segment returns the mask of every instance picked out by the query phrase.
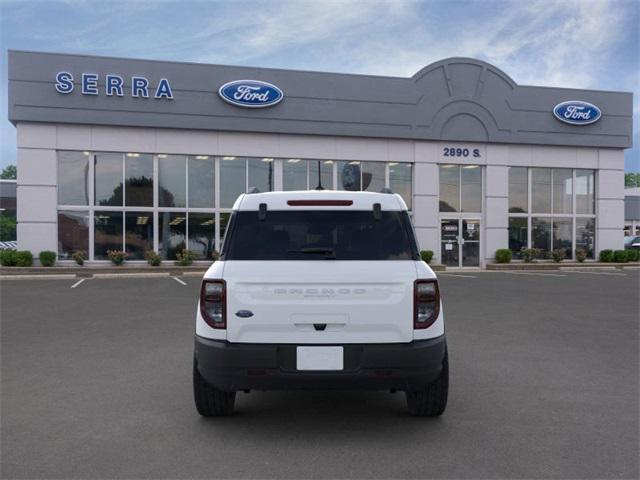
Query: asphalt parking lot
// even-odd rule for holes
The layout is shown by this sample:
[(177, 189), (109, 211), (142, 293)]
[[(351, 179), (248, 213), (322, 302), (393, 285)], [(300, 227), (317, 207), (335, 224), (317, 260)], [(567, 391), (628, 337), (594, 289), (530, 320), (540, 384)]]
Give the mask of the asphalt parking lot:
[(408, 416), (403, 394), (348, 392), (254, 392), (238, 395), (236, 416), (203, 420), (194, 409), (191, 390), (192, 339), (199, 279), (194, 277), (173, 278), (87, 280), (73, 287), (77, 280), (15, 280), (1, 282), (1, 401), (2, 478), (572, 478), (638, 478), (638, 373), (639, 271), (616, 272), (552, 272), (528, 273), (455, 272), (439, 275), (445, 304), (451, 373), (450, 403), (443, 417), (434, 420)]

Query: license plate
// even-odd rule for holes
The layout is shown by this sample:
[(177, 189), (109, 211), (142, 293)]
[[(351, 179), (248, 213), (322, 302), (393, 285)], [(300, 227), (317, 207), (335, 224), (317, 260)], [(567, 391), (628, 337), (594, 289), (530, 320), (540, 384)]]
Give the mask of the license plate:
[(328, 370), (335, 371), (344, 369), (343, 362), (344, 355), (342, 346), (319, 347), (313, 346), (314, 347), (299, 346), (297, 349), (297, 370)]

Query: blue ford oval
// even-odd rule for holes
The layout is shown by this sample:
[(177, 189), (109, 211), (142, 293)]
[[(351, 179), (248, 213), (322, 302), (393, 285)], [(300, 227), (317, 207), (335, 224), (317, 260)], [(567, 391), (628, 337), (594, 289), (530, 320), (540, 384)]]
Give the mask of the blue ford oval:
[(283, 99), (284, 95), (281, 89), (272, 84), (256, 80), (236, 80), (222, 85), (219, 89), (219, 94), (221, 98), (227, 102), (240, 107), (259, 108), (272, 106), (278, 103)]
[(600, 109), (596, 106), (590, 103), (582, 101), (567, 101), (559, 104), (554, 107), (553, 112), (556, 118), (565, 123), (576, 125), (585, 125), (593, 123), (599, 120), (602, 114)]

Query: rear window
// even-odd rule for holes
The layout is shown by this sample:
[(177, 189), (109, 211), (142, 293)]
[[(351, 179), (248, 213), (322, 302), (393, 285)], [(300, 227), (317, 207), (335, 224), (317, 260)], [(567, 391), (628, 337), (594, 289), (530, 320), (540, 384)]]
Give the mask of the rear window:
[(224, 242), (222, 258), (226, 260), (412, 260), (419, 258), (409, 218), (406, 211), (383, 211), (380, 218), (376, 221), (372, 211), (268, 211), (264, 220), (260, 221), (256, 211), (233, 212)]

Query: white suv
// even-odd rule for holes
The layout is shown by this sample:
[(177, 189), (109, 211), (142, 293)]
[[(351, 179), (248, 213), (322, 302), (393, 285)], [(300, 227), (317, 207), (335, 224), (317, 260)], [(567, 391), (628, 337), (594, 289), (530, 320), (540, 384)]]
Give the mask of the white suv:
[(233, 412), (236, 391), (329, 388), (405, 391), (409, 410), (412, 415), (437, 416), (445, 410), (448, 392), (448, 365), (443, 314), (437, 280), (432, 270), (421, 260), (405, 202), (397, 194), (317, 190), (244, 194), (237, 199), (228, 225), (220, 259), (211, 266), (204, 277), (197, 312), (193, 376), (195, 401), (198, 412), (205, 416), (227, 415)]

